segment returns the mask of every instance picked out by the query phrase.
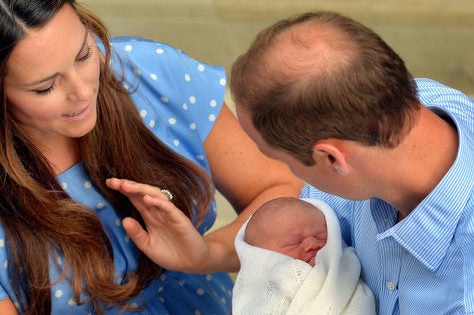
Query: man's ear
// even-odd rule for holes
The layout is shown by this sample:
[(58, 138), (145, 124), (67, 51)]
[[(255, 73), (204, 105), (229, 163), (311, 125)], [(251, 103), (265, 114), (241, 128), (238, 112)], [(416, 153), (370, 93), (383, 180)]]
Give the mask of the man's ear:
[(348, 175), (348, 169), (347, 160), (343, 144), (341, 140), (331, 139), (322, 139), (324, 140), (319, 140), (313, 144), (313, 151), (312, 155), (313, 159), (316, 163), (322, 164), (330, 168), (338, 174), (341, 175)]

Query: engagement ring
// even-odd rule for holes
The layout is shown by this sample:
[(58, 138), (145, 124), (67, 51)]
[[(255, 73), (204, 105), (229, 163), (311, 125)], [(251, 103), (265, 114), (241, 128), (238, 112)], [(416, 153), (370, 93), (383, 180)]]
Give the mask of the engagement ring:
[(162, 189), (161, 191), (168, 199), (168, 201), (171, 201), (173, 199), (173, 195), (172, 194), (169, 190), (165, 189)]

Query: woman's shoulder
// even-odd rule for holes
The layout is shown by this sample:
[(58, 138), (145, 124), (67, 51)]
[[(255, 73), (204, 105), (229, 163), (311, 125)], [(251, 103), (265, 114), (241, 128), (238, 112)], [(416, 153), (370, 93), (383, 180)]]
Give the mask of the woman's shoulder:
[(112, 60), (113, 64), (115, 62), (114, 57), (118, 57), (123, 62), (131, 61), (136, 67), (145, 66), (145, 67), (157, 65), (164, 67), (189, 67), (190, 64), (199, 63), (199, 62), (195, 60), (179, 49), (163, 42), (139, 37), (122, 36), (110, 38), (110, 44), (113, 51)]
[(155, 40), (134, 36), (120, 36), (118, 37), (113, 37), (109, 39), (110, 45), (116, 49), (121, 49), (127, 53), (131, 53), (136, 52), (141, 50), (146, 51), (151, 51), (155, 53), (162, 53), (162, 50), (166, 50), (171, 51), (176, 53), (180, 53), (180, 50), (166, 43)]
[[(202, 157), (204, 153), (202, 143), (206, 139), (216, 120), (224, 102), (226, 83), (226, 75), (223, 67), (211, 65), (192, 58), (180, 50), (162, 42), (136, 37), (115, 37), (110, 39), (112, 54), (111, 66), (114, 72), (128, 90), (146, 126), (163, 141), (187, 157)], [(190, 146), (196, 145), (200, 146), (191, 152), (187, 152)], [(186, 146), (186, 150), (180, 149)]]
[(147, 72), (151, 77), (155, 81), (161, 78), (157, 76), (153, 76), (153, 71), (160, 71), (161, 76), (172, 77), (177, 73), (182, 74), (181, 78), (189, 84), (193, 84), (192, 76), (203, 78), (214, 79), (218, 85), (225, 86), (225, 71), (223, 67), (209, 64), (195, 59), (188, 55), (180, 49), (163, 42), (139, 37), (114, 37), (109, 40), (113, 51), (112, 58), (112, 65), (115, 65), (119, 59), (122, 66), (134, 65), (134, 74), (139, 75), (143, 72)]

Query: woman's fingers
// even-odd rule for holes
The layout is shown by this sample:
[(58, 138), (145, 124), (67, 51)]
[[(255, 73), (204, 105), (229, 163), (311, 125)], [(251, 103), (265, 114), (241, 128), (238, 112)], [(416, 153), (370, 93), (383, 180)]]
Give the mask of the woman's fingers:
[(128, 217), (122, 221), (122, 223), (123, 227), (130, 238), (136, 245), (141, 251), (145, 251), (148, 246), (149, 242), (148, 234), (135, 219)]
[(209, 250), (207, 245), (188, 217), (170, 201), (160, 188), (127, 180), (112, 178), (107, 180), (107, 186), (120, 192), (129, 198), (139, 212), (145, 224), (146, 230), (134, 219), (126, 217), (123, 221), (123, 226), (127, 234), (140, 250), (156, 263), (168, 269), (178, 270), (188, 272), (199, 270), (199, 266), (204, 266), (209, 256)]
[(165, 200), (171, 200), (173, 197), (170, 191), (153, 186), (145, 184), (138, 183), (133, 181), (124, 179), (111, 178), (106, 180), (106, 185), (110, 188), (119, 191), (123, 194), (130, 198), (138, 196), (148, 195), (153, 197)]

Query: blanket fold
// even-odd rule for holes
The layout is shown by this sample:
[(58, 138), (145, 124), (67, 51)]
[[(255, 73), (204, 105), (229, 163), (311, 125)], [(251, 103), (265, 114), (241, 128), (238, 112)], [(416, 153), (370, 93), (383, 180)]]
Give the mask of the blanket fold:
[(337, 217), (331, 208), (325, 203), (319, 200), (309, 199), (303, 199), (320, 209), (325, 215), (328, 231), (328, 238), (327, 243), (317, 254), (314, 268), (305, 262), (279, 253), (252, 246), (244, 241), (244, 235), (248, 220), (238, 232), (235, 241), (236, 250), (241, 262), (241, 268), (237, 276), (233, 292), (232, 315), (271, 314), (359, 314), (367, 315), (376, 314), (374, 298), (372, 293), (365, 283), (360, 280), (360, 263), (353, 248), (346, 246), (342, 240), (339, 223)]

